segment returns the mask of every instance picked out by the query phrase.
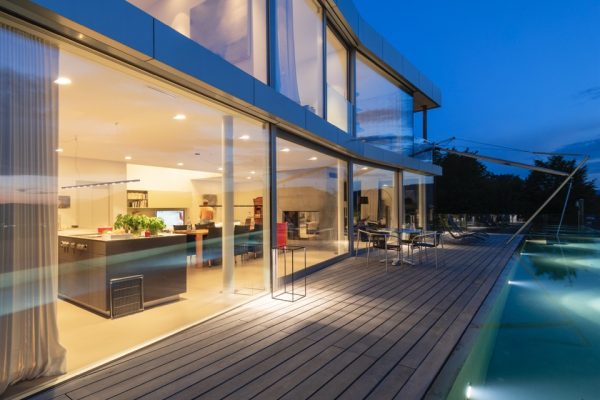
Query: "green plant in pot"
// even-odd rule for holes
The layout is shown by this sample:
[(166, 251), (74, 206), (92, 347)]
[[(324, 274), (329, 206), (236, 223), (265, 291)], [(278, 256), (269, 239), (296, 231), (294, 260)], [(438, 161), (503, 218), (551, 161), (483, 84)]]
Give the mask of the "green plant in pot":
[(121, 229), (125, 231), (127, 233), (129, 233), (130, 229), (130, 222), (132, 215), (127, 214), (123, 215), (124, 214), (118, 214), (115, 221), (113, 226), (115, 230), (119, 230)]
[(156, 217), (149, 217), (147, 221), (147, 228), (149, 231), (151, 235), (155, 236), (166, 227), (166, 226), (162, 218)]
[(144, 215), (119, 214), (116, 219), (114, 225), (114, 229), (123, 229), (127, 233), (131, 233), (134, 235), (139, 236), (143, 230), (145, 230), (148, 226), (148, 222), (149, 218)]

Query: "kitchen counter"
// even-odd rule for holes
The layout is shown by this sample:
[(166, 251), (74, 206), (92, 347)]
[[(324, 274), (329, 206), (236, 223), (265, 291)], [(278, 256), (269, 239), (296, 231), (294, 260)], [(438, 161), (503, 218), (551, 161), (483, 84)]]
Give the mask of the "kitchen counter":
[(142, 274), (144, 285), (144, 306), (151, 306), (164, 302), (176, 300), (187, 289), (186, 274), (186, 235), (178, 234), (163, 234), (151, 237), (116, 237), (107, 239), (98, 234), (74, 232), (67, 234), (59, 234), (59, 297), (102, 315), (110, 317), (110, 298), (109, 291), (111, 279), (122, 278)]

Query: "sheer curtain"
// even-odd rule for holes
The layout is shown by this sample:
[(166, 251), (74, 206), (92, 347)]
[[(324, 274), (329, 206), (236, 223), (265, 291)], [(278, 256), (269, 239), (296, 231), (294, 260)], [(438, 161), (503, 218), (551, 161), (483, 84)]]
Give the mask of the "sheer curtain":
[(58, 124), (58, 89), (53, 82), (58, 74), (58, 48), (30, 35), (0, 24), (0, 294), (0, 394), (9, 384), (42, 376), (65, 373), (65, 350), (59, 345), (56, 315), (58, 250), (57, 239), (57, 168)]
[(300, 104), (300, 97), (298, 85), (298, 80), (296, 68), (296, 53), (295, 49), (293, 0), (277, 0), (276, 5), (277, 9), (276, 13), (277, 17), (276, 31), (277, 30), (276, 51), (278, 63), (277, 70), (278, 77), (277, 82), (277, 87), (278, 91), (294, 101)]

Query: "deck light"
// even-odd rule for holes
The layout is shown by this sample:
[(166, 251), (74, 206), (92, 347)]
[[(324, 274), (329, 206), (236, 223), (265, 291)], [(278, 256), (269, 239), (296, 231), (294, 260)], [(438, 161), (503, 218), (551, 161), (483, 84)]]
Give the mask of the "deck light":
[(127, 160), (132, 160), (132, 156), (125, 156), (124, 159)]
[(248, 135), (244, 135), (240, 136), (240, 139), (243, 140), (249, 140), (250, 138), (250, 136)]
[(218, 171), (223, 171), (223, 168), (222, 167), (218, 167)]
[(250, 173), (254, 175), (255, 174), (257, 173), (254, 171), (250, 171)]
[(55, 151), (59, 153), (62, 153), (64, 150), (61, 148), (57, 148)]
[(366, 167), (362, 167), (361, 170), (365, 171), (368, 170), (368, 167), (364, 166)]
[(315, 156), (311, 157), (307, 160), (314, 161), (318, 159), (316, 156)]
[(251, 176), (247, 176), (246, 179), (249, 180), (253, 178)]
[(185, 165), (181, 162), (177, 163), (177, 166), (181, 166)]
[(282, 152), (290, 152), (290, 149), (286, 147), (286, 148), (281, 149)]
[(175, 120), (180, 120), (178, 121), (185, 120), (187, 118), (186, 115), (182, 114), (177, 114), (172, 118)]
[(54, 82), (55, 84), (62, 85), (69, 85), (72, 83), (71, 79), (70, 79), (66, 77), (58, 77)]

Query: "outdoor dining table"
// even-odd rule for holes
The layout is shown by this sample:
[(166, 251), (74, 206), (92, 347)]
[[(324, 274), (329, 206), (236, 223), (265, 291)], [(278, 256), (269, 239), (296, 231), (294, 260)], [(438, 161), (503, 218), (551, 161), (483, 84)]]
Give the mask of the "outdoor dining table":
[(379, 231), (382, 233), (387, 232), (388, 235), (394, 233), (398, 235), (398, 240), (399, 242), (397, 250), (397, 257), (391, 261), (393, 266), (405, 263), (410, 265), (414, 265), (414, 261), (403, 258), (403, 251), (402, 249), (403, 245), (402, 236), (403, 234), (411, 236), (422, 234), (423, 231), (421, 229), (411, 228), (397, 228), (393, 229), (380, 229)]

